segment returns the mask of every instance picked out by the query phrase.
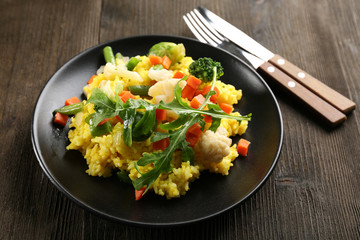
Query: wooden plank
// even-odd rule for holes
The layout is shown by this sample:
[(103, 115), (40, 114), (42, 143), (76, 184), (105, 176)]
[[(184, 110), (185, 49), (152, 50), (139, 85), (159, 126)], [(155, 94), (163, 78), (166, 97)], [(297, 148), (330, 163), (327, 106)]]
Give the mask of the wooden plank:
[(358, 108), (351, 114), (343, 125), (331, 131), (323, 127), (304, 108), (300, 108), (283, 93), (274, 89), (284, 117), (284, 144), (279, 162), (270, 178), (258, 192), (238, 207), (214, 218), (188, 226), (169, 228), (148, 228), (136, 227), (110, 221), (97, 216), (78, 206), (58, 191), (41, 170), (32, 149), (29, 131), (33, 107), (37, 97), (48, 79), (61, 65), (80, 52), (98, 43), (129, 36), (148, 34), (162, 34), (194, 37), (182, 20), (182, 15), (200, 5), (208, 8), (243, 30), (274, 52), (278, 53), (359, 104), (360, 85), (358, 60), (360, 56), (360, 24), (358, 18), (360, 7), (357, 0), (314, 1), (310, 0), (293, 1), (279, 0), (264, 1), (230, 0), (222, 1), (210, 0), (205, 2), (196, 0), (170, 1), (163, 0), (115, 1), (104, 0), (90, 1), (46, 1), (42, 0), (24, 1), (20, 0), (0, 1), (0, 135), (1, 143), (0, 154), (0, 239), (129, 239), (360, 239), (359, 187), (360, 129)]

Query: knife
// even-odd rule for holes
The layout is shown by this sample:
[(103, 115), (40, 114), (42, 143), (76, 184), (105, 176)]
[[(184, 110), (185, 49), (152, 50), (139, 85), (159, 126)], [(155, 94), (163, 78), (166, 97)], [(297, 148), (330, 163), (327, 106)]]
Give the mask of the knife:
[(257, 57), (263, 60), (265, 65), (260, 69), (266, 70), (265, 66), (270, 67), (270, 64), (279, 69), (294, 79), (302, 85), (329, 103), (342, 112), (347, 114), (354, 110), (356, 106), (355, 103), (338, 92), (323, 83), (279, 55), (271, 52), (253, 39), (237, 28), (224, 20), (206, 8), (198, 7), (199, 12), (203, 15), (218, 32), (227, 38), (233, 43)]

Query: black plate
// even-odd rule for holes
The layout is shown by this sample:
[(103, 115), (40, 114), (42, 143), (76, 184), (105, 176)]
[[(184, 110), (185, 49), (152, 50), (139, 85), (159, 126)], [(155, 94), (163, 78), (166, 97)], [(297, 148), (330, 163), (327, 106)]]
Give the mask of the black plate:
[[(43, 170), (56, 187), (71, 199), (82, 206), (110, 219), (133, 224), (155, 226), (178, 225), (202, 220), (221, 213), (232, 208), (244, 200), (257, 190), (268, 177), (276, 164), (282, 144), (283, 132), (282, 118), (277, 102), (268, 86), (259, 75), (238, 58), (224, 51), (187, 38), (167, 36), (137, 36), (108, 42), (86, 50), (73, 58), (59, 69), (49, 80), (39, 96), (34, 112), (32, 127), (32, 141), (35, 153)], [(238, 158), (231, 169), (229, 175), (225, 177), (218, 174), (202, 173), (199, 179), (192, 183), (186, 195), (176, 199), (168, 200), (153, 193), (148, 194), (139, 201), (135, 201), (133, 187), (119, 182), (114, 176), (107, 179), (89, 176), (84, 172), (87, 168), (86, 162), (80, 153), (76, 151), (66, 151), (68, 126), (61, 130), (52, 124), (53, 116), (51, 111), (63, 105), (65, 99), (75, 96), (81, 97), (82, 89), (88, 80), (104, 62), (102, 51), (103, 47), (107, 45), (112, 46), (114, 52), (120, 52), (127, 56), (144, 55), (152, 45), (162, 41), (167, 41), (185, 44), (187, 55), (195, 59), (206, 56), (221, 62), (224, 68), (223, 81), (243, 90), (243, 98), (235, 108), (243, 114), (253, 113), (253, 118), (246, 133), (243, 137), (251, 141), (249, 152), (247, 158)]]

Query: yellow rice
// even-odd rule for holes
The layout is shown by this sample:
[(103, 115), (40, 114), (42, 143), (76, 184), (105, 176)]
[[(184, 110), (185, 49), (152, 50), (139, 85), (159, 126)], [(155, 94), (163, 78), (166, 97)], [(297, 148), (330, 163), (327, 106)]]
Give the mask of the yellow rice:
[[(154, 152), (150, 138), (143, 142), (133, 142), (133, 147), (128, 147), (123, 141), (121, 136), (123, 125), (119, 122), (114, 126), (112, 133), (92, 138), (89, 125), (85, 123), (85, 118), (94, 111), (92, 104), (87, 104), (82, 112), (78, 113), (72, 118), (68, 135), (70, 143), (67, 147), (68, 150), (79, 150), (86, 160), (88, 167), (86, 173), (92, 176), (105, 177), (111, 176), (114, 171), (119, 169), (127, 171), (132, 180), (141, 176), (134, 166), (134, 162), (141, 158), (144, 152)], [(195, 156), (195, 161), (193, 166), (188, 162), (181, 162), (181, 152), (177, 150), (174, 154), (172, 164), (173, 170), (166, 174), (161, 174), (152, 186), (153, 191), (157, 194), (164, 196), (169, 199), (183, 195), (189, 190), (189, 183), (200, 177), (200, 172), (205, 170), (224, 175), (228, 175), (230, 167), (233, 166), (233, 162), (238, 156), (235, 143), (230, 149), (230, 154), (219, 163), (210, 162), (203, 158), (196, 144), (194, 148)], [(100, 74), (94, 79), (92, 83), (84, 87), (84, 91), (89, 97), (92, 90), (100, 85), (102, 81), (109, 80), (112, 88), (118, 83), (122, 84), (125, 90), (129, 86), (137, 84), (150, 85), (152, 81), (147, 75), (151, 65), (147, 56), (141, 56), (142, 61), (135, 67), (134, 71), (138, 72), (143, 79), (142, 83), (132, 81), (115, 76), (110, 79), (106, 79), (104, 74)], [(218, 101), (230, 104), (236, 104), (241, 98), (242, 94), (241, 90), (236, 90), (234, 86), (217, 81), (216, 85), (220, 91)], [(228, 131), (228, 136), (241, 135), (247, 130), (247, 121), (242, 121), (240, 125), (236, 120), (226, 119), (221, 119), (221, 126)], [(192, 61), (192, 57), (184, 57), (181, 62), (174, 65), (171, 68), (174, 72), (179, 71), (189, 75), (188, 68)], [(150, 171), (152, 166), (139, 167), (142, 172)], [(234, 112), (233, 115), (239, 115), (239, 113)]]

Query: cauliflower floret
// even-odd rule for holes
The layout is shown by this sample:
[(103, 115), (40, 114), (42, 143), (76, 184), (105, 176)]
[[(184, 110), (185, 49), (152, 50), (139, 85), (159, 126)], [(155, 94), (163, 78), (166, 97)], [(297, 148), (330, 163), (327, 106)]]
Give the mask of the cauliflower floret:
[(152, 80), (161, 81), (167, 80), (172, 78), (173, 74), (173, 72), (165, 69), (158, 70), (154, 70), (153, 67), (151, 67), (148, 72), (148, 75)]
[(111, 80), (115, 79), (115, 76), (120, 76), (118, 77), (136, 81), (139, 82), (143, 82), (143, 80), (141, 76), (136, 72), (130, 71), (128, 71), (125, 65), (121, 65), (114, 66), (113, 64), (109, 63), (107, 63), (104, 68), (104, 74), (105, 78)]
[[(179, 79), (169, 79), (167, 80), (159, 81), (151, 87), (150, 88), (148, 92), (149, 96), (153, 97), (155, 100), (155, 104), (159, 103), (162, 99), (165, 103), (171, 102), (174, 98), (174, 89)], [(179, 84), (180, 87), (183, 88), (185, 87), (186, 83), (185, 81), (181, 81)]]
[(104, 80), (100, 82), (99, 87), (113, 102), (115, 99), (115, 95), (113, 90), (112, 89), (111, 85), (111, 81)]
[(199, 148), (201, 151), (205, 160), (217, 163), (220, 163), (223, 159), (225, 157), (230, 154), (230, 146), (232, 142), (232, 140), (231, 139), (227, 137), (227, 131), (223, 127), (219, 127), (215, 133), (213, 131), (209, 130), (205, 131), (201, 136), (198, 143)]

